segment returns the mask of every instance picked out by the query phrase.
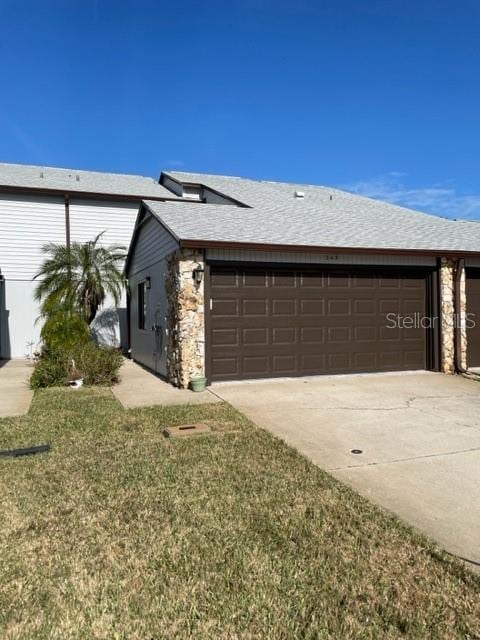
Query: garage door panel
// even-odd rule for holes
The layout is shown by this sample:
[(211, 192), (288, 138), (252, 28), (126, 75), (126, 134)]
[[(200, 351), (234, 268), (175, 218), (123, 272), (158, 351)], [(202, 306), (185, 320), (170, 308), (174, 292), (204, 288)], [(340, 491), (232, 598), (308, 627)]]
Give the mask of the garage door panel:
[(268, 312), (268, 307), (267, 300), (263, 298), (261, 299), (254, 299), (248, 298), (242, 300), (242, 304), (241, 306), (242, 312), (244, 317), (253, 316), (266, 316)]
[(242, 359), (243, 370), (246, 376), (268, 376), (271, 369), (269, 365), (269, 360), (267, 356), (257, 355), (253, 355), (251, 356), (243, 356)]
[(294, 374), (297, 370), (298, 366), (297, 361), (298, 356), (290, 355), (273, 355), (272, 358), (272, 370), (274, 374)]
[(466, 306), (468, 323), (467, 324), (467, 363), (468, 367), (480, 367), (480, 268), (472, 268), (466, 270)]
[(215, 346), (238, 347), (239, 345), (238, 334), (239, 332), (237, 328), (225, 328), (221, 329), (213, 329), (211, 333), (212, 339), (212, 346), (217, 347)]
[(326, 282), (328, 288), (342, 289), (349, 288), (351, 283), (350, 275), (342, 272), (332, 272), (328, 274), (327, 273)]
[(344, 326), (346, 327), (337, 326), (333, 327), (329, 327), (327, 330), (327, 343), (346, 343), (350, 345), (352, 340), (352, 327)]
[(297, 316), (297, 302), (295, 299), (288, 298), (284, 299), (272, 299), (271, 304), (272, 315), (277, 316)]
[(211, 281), (212, 310), (210, 317), (211, 376), (213, 380), (286, 375), (304, 375), (369, 371), (387, 371), (424, 368), (426, 361), (426, 331), (420, 328), (387, 328), (387, 314), (424, 315), (426, 306), (425, 274), (408, 275), (369, 271), (342, 270), (319, 267), (316, 271), (228, 267), (216, 272), (218, 267), (213, 266)]
[(298, 274), (298, 283), (300, 288), (304, 290), (307, 289), (312, 288), (316, 291), (320, 288), (324, 288), (324, 277), (323, 273), (306, 272), (302, 272)]
[(360, 352), (354, 354), (354, 366), (356, 371), (374, 370), (378, 367), (377, 356), (375, 353), (367, 352)]
[(256, 272), (252, 271), (253, 272), (247, 272), (242, 275), (244, 288), (260, 288), (263, 290), (268, 285), (267, 274), (265, 271), (260, 271)]
[(297, 329), (293, 327), (272, 327), (272, 344), (277, 345), (289, 345), (296, 344), (298, 340), (297, 333)]
[(325, 301), (322, 299), (315, 298), (313, 299), (300, 299), (300, 315), (308, 315), (323, 316), (325, 313)]
[(309, 354), (304, 354), (300, 356), (300, 370), (308, 374), (313, 375), (317, 373), (326, 369), (326, 357), (324, 353), (320, 354), (311, 353)]
[(223, 299), (217, 298), (213, 300), (212, 309), (212, 316), (238, 316), (238, 299)]
[(296, 287), (297, 284), (295, 272), (273, 272), (271, 278), (271, 286), (276, 289), (281, 288), (286, 288), (288, 292), (292, 287)]
[(226, 379), (229, 377), (234, 378), (238, 378), (241, 373), (239, 367), (239, 361), (236, 356), (224, 357), (217, 356), (213, 361), (212, 366), (212, 377), (222, 379)]
[(404, 362), (407, 367), (414, 369), (422, 369), (422, 363), (424, 359), (424, 353), (420, 350), (413, 350), (411, 351), (404, 351)]
[(352, 311), (351, 306), (351, 299), (340, 298), (336, 299), (334, 298), (327, 301), (327, 313), (329, 317), (336, 316), (350, 316)]
[(268, 345), (268, 328), (245, 328), (242, 333), (243, 341), (243, 345), (247, 346), (248, 345)]
[(325, 338), (325, 329), (316, 326), (312, 327), (301, 327), (301, 342), (308, 345), (317, 344), (324, 344)]
[(211, 275), (211, 285), (217, 289), (224, 287), (229, 289), (233, 287), (237, 287), (237, 273), (228, 269), (224, 270), (220, 269), (216, 269)]
[(374, 299), (369, 298), (367, 299), (355, 299), (353, 303), (353, 309), (355, 314), (374, 316), (377, 314), (377, 305)]

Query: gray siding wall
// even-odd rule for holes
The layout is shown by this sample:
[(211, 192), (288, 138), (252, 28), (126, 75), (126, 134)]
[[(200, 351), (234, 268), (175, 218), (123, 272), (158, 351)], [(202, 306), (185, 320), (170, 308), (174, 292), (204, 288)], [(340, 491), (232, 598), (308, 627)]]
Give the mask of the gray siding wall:
[(151, 215), (147, 213), (147, 216), (139, 228), (132, 254), (129, 269), (129, 276), (133, 276), (137, 272), (145, 270), (148, 267), (159, 262), (178, 248), (178, 243), (164, 227)]
[[(162, 376), (166, 377), (166, 361), (167, 339), (166, 331), (167, 323), (167, 299), (165, 285), (166, 267), (166, 260), (164, 259), (140, 272), (139, 271), (129, 278), (129, 283), (131, 295), (130, 303), (131, 325), (131, 354), (134, 359)], [(150, 278), (151, 288), (145, 290), (147, 312), (146, 317), (146, 329), (140, 330), (138, 324), (138, 285), (148, 277)], [(152, 330), (153, 325), (158, 325), (159, 329), (157, 333)]]
[(204, 190), (204, 197), (206, 202), (210, 204), (215, 204), (230, 205), (234, 204), (230, 200), (206, 188)]
[(183, 196), (183, 186), (177, 182), (166, 176), (163, 176), (162, 181), (163, 186), (164, 186), (175, 194), (181, 197)]
[[(161, 375), (166, 377), (166, 354), (167, 338), (166, 334), (167, 300), (165, 286), (166, 268), (166, 258), (172, 253), (178, 249), (178, 243), (160, 223), (148, 213), (146, 218), (138, 230), (129, 267), (130, 307), (130, 328), (131, 354), (133, 358)], [(138, 328), (138, 284), (150, 277), (151, 288), (145, 291), (147, 311), (145, 331)], [(160, 326), (156, 334), (151, 328), (155, 325)]]

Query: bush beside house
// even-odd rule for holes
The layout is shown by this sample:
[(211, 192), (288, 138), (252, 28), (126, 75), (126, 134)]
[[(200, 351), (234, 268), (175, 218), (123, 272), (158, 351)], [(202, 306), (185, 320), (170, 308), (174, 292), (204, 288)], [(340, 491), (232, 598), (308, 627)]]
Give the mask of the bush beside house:
[(71, 246), (49, 243), (42, 248), (47, 257), (36, 277), (40, 280), (36, 292), (36, 298), (41, 304), (41, 316), (43, 323), (41, 334), (43, 345), (35, 364), (35, 369), (30, 382), (33, 388), (60, 386), (81, 378), (86, 385), (108, 385), (118, 381), (118, 372), (122, 362), (122, 356), (119, 350), (113, 347), (99, 346), (94, 342), (90, 333), (90, 326), (95, 318), (98, 310), (105, 302), (107, 295), (111, 295), (118, 306), (125, 281), (121, 268), (126, 254), (124, 247), (116, 246), (106, 248), (99, 245), (102, 233), (93, 240), (83, 244), (74, 242)]
[(82, 378), (85, 385), (110, 385), (119, 381), (119, 372), (123, 359), (121, 352), (117, 348), (98, 346), (91, 340), (82, 344), (78, 344), (70, 349), (62, 349), (44, 350), (37, 360), (30, 382), (33, 389), (37, 388), (67, 385), (73, 379)]

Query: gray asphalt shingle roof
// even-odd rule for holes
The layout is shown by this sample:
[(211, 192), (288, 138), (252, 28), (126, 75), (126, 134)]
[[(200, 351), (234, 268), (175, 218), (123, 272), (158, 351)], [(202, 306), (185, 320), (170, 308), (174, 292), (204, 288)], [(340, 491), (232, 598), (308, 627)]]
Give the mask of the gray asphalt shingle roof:
[[(456, 221), (422, 213), (336, 189), (318, 186), (265, 182), (233, 177), (175, 172), (169, 172), (172, 176), (181, 181), (203, 184), (233, 197), (250, 206), (251, 208), (210, 204), (173, 202), (165, 203), (146, 201), (147, 205), (180, 240), (187, 240), (278, 245), (297, 245), (317, 247), (446, 251), (480, 251), (480, 225), (466, 225)], [(295, 191), (303, 191), (304, 198), (295, 198)]]
[(127, 174), (109, 173), (18, 164), (0, 163), (0, 187), (26, 188), (56, 190), (70, 192), (83, 192), (123, 196), (135, 196), (139, 198), (177, 198), (172, 192), (158, 183), (154, 178)]

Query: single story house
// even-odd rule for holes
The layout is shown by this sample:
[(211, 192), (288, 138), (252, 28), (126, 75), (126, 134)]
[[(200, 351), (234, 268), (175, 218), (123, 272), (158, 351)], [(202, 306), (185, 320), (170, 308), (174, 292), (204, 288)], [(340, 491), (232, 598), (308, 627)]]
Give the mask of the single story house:
[(480, 366), (480, 223), (455, 221), (421, 213), (332, 188), (254, 180), (225, 176), (171, 172), (163, 173), (159, 182), (182, 199), (142, 200), (126, 264), (130, 295), (130, 344), (132, 357), (178, 386), (185, 388), (193, 377), (206, 376), (209, 382), (269, 377), (416, 370), (453, 372)]

